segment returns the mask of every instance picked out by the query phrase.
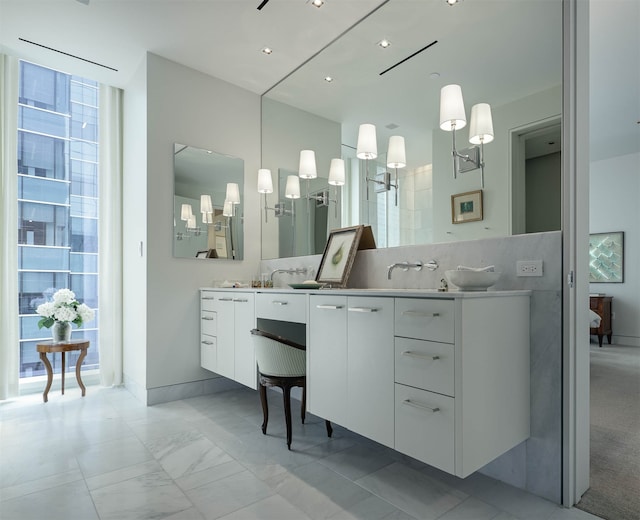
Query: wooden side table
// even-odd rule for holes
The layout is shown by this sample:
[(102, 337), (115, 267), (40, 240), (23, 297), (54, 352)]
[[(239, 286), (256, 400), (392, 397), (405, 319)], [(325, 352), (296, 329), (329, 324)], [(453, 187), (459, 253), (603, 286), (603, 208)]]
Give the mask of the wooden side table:
[(611, 316), (612, 296), (590, 296), (590, 309), (597, 313), (601, 317), (601, 321), (599, 327), (590, 327), (590, 335), (598, 335), (599, 347), (602, 347), (603, 336), (607, 335), (608, 343), (611, 344), (612, 336), (612, 321)]
[(48, 393), (51, 387), (53, 378), (53, 372), (51, 364), (47, 357), (47, 353), (61, 353), (62, 358), (61, 373), (61, 392), (64, 396), (65, 376), (65, 356), (67, 352), (79, 350), (81, 351), (76, 364), (76, 379), (84, 397), (86, 393), (86, 389), (81, 379), (81, 375), (80, 371), (83, 360), (87, 354), (87, 350), (90, 344), (89, 340), (71, 340), (64, 342), (54, 342), (50, 341), (36, 344), (36, 347), (46, 368), (48, 377), (46, 387), (43, 393), (43, 399), (45, 403), (48, 401)]

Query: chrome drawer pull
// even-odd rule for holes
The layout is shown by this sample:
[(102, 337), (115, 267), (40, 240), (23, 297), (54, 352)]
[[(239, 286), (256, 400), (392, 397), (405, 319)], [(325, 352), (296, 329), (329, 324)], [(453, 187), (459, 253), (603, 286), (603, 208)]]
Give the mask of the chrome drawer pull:
[(286, 305), (289, 303), (286, 301), (279, 301), (275, 300), (271, 302), (271, 303), (275, 305), (279, 305), (281, 306)]
[(215, 319), (212, 317), (208, 317), (204, 316), (203, 315), (202, 320), (212, 321)]
[(334, 310), (341, 309), (345, 306), (341, 305), (334, 305), (324, 304), (320, 304), (315, 306), (317, 307), (315, 308), (322, 309), (327, 309)]
[(403, 404), (422, 410), (427, 411), (431, 411), (429, 412), (435, 413), (440, 411), (440, 407), (435, 407), (433, 408), (407, 399), (403, 401)]
[(228, 302), (234, 301), (233, 300), (233, 298), (220, 298), (219, 301)]
[(407, 311), (403, 311), (403, 315), (415, 317), (439, 317), (440, 313), (436, 312), (432, 313), (429, 313), (421, 311), (413, 311), (409, 310)]
[(204, 296), (200, 299), (205, 300), (213, 300), (216, 298), (209, 296)]
[(356, 312), (369, 313), (376, 312), (379, 310), (375, 308), (361, 307), (350, 307), (349, 306), (348, 311), (352, 312)]
[(205, 345), (212, 345), (215, 344), (211, 341), (203, 340), (201, 343)]
[(248, 299), (243, 299), (237, 298), (239, 299), (233, 299), (234, 302), (248, 302)]
[(438, 355), (425, 354), (409, 351), (404, 351), (400, 354), (406, 356), (425, 359), (438, 360), (440, 359), (440, 356)]

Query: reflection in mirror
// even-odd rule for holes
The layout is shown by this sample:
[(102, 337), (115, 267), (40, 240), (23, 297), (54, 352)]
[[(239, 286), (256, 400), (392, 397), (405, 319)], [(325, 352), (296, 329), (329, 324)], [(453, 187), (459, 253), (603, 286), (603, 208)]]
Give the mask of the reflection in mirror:
[(243, 215), (241, 195), (243, 193), (244, 163), (242, 159), (177, 143), (174, 146), (174, 202), (173, 251), (174, 257), (184, 258), (229, 259), (243, 259)]
[[(516, 2), (481, 0), (460, 3), (450, 8), (445, 2), (389, 0), (263, 96), (262, 167), (293, 170), (300, 149), (315, 149), (318, 165), (335, 157), (332, 145), (339, 138), (347, 168), (347, 183), (343, 188), (342, 217), (335, 227), (371, 224), (378, 247), (385, 247), (503, 236), (537, 228), (529, 223), (531, 208), (545, 208), (549, 201), (537, 195), (557, 191), (560, 160), (538, 160), (537, 172), (555, 167), (555, 174), (540, 176), (530, 172), (529, 140), (542, 128), (559, 128), (562, 104), (562, 0), (520, 0)], [(470, 146), (471, 108), (486, 102), (491, 112), (494, 140), (483, 145), (480, 164), (469, 171), (454, 168), (453, 148), (463, 155)], [(467, 126), (458, 130), (452, 144), (452, 133), (440, 128), (440, 100), (442, 87), (452, 84), (461, 85)], [(484, 220), (454, 225), (451, 215), (451, 196), (483, 188)], [(373, 124), (377, 132), (377, 158), (366, 160), (355, 158), (360, 124)], [(387, 148), (391, 136), (404, 136), (406, 147), (406, 165), (397, 169), (387, 167)], [(263, 259), (300, 254), (270, 247), (274, 234), (263, 226)], [(561, 153), (558, 133), (544, 138), (547, 148), (540, 154)], [(376, 44), (384, 37), (392, 44), (383, 50)], [(297, 243), (305, 243), (304, 229), (298, 229)], [(327, 74), (335, 78), (330, 84), (322, 81)], [(394, 183), (397, 172), (397, 188), (380, 189)], [(560, 225), (543, 223), (546, 229)]]

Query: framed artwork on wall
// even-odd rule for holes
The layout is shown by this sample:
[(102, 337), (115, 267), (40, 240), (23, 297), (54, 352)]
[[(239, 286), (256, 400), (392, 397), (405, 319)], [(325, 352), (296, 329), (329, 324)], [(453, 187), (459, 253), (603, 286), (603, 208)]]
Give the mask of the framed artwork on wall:
[(483, 220), (483, 194), (482, 190), (477, 190), (473, 191), (451, 195), (452, 224), (456, 224)]
[(600, 233), (590, 234), (589, 239), (589, 283), (623, 283), (624, 279), (624, 232), (618, 231), (619, 232)]

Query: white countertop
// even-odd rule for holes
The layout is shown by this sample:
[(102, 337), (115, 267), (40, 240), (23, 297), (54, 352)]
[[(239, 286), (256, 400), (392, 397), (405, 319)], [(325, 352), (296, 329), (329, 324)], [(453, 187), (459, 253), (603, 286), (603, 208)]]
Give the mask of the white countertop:
[(441, 292), (436, 289), (405, 289), (383, 288), (357, 288), (335, 289), (293, 289), (285, 287), (267, 288), (233, 288), (201, 287), (200, 290), (208, 291), (241, 292), (284, 294), (326, 294), (333, 295), (383, 297), (404, 297), (449, 299), (470, 298), (487, 298), (504, 297), (520, 295), (531, 295), (531, 290), (469, 291), (464, 291), (452, 290)]

